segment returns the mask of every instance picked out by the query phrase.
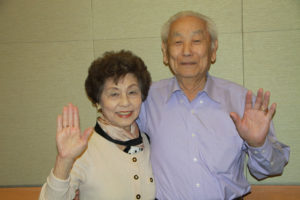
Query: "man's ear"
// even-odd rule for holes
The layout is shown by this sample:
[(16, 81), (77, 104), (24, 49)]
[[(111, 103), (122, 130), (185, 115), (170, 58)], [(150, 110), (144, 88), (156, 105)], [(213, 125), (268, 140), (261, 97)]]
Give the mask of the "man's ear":
[(214, 43), (214, 48), (212, 49), (211, 58), (211, 63), (215, 63), (216, 61), (216, 54), (218, 47), (218, 40), (215, 40)]
[(168, 65), (168, 57), (167, 44), (166, 45), (163, 41), (162, 43), (161, 50), (162, 50), (163, 58), (163, 62), (167, 67)]

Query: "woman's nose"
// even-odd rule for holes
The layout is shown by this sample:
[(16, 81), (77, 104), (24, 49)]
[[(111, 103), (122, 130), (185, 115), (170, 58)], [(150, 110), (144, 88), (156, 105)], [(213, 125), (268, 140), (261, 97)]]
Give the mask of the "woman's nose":
[(125, 106), (129, 105), (129, 100), (127, 95), (122, 95), (120, 101), (120, 105)]

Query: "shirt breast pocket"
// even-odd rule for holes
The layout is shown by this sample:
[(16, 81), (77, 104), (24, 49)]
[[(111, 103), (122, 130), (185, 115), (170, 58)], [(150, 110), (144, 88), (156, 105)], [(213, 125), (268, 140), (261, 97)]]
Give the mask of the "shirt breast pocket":
[(238, 134), (234, 136), (230, 136), (214, 138), (213, 140), (204, 152), (205, 152), (205, 159), (207, 163), (210, 170), (212, 170), (217, 173), (227, 173), (231, 171), (236, 169), (243, 160), (243, 153), (242, 149), (243, 141)]

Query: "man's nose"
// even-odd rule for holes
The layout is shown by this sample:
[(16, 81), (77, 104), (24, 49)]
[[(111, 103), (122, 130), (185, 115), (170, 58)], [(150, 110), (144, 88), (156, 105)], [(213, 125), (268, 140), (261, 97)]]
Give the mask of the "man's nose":
[(183, 55), (186, 56), (190, 56), (192, 51), (191, 50), (192, 47), (190, 42), (185, 42), (183, 45)]

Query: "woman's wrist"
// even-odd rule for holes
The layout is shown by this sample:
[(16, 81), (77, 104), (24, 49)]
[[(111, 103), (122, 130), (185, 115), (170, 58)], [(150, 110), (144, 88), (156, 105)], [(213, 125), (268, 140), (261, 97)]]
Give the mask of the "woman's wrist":
[(65, 180), (69, 177), (70, 172), (75, 161), (75, 160), (67, 158), (62, 158), (61, 156), (57, 155), (56, 160), (55, 166), (53, 172), (54, 176), (60, 179)]

